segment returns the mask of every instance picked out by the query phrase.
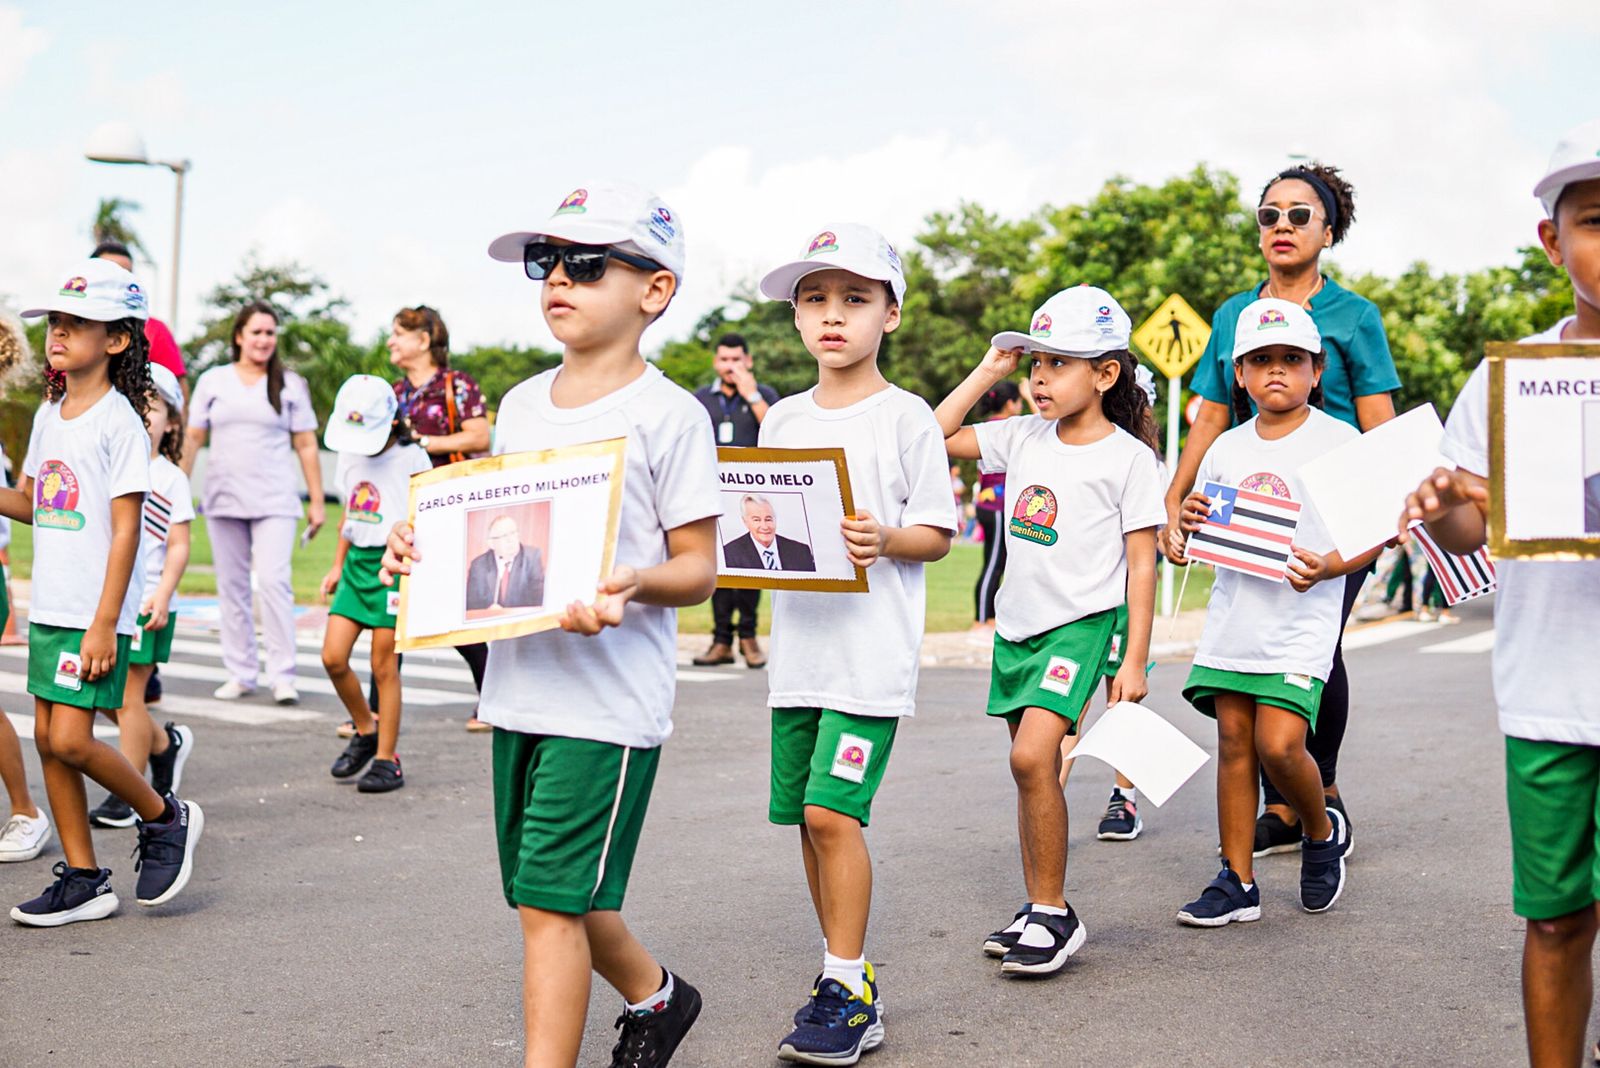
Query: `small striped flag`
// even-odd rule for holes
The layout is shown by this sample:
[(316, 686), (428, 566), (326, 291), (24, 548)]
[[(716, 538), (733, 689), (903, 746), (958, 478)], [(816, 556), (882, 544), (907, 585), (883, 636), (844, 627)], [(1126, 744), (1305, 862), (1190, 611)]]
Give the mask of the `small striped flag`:
[(1210, 501), (1211, 512), (1203, 526), (1188, 537), (1186, 555), (1193, 560), (1279, 582), (1284, 581), (1302, 505), (1291, 500), (1252, 492), (1209, 480), (1201, 491)]
[(1485, 546), (1468, 555), (1457, 555), (1442, 549), (1428, 533), (1424, 524), (1419, 521), (1412, 524), (1410, 529), (1417, 545), (1421, 547), (1448, 605), (1451, 606), (1497, 591), (1497, 580), (1495, 569)]

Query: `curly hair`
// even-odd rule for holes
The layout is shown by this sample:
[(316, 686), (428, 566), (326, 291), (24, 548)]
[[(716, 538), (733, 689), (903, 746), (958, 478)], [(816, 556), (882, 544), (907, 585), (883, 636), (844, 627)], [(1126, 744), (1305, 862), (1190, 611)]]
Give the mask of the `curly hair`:
[[(1234, 425), (1241, 425), (1251, 419), (1254, 415), (1251, 399), (1235, 373), (1231, 395), (1231, 405)], [(1324, 408), (1324, 393), (1319, 379), (1318, 383), (1313, 386), (1308, 397), (1308, 404), (1319, 409)], [(1325, 352), (1310, 353), (1313, 367), (1320, 372), (1325, 366)]]
[(166, 409), (168, 424), (158, 444), (158, 453), (174, 464), (181, 464), (185, 426), (185, 422), (183, 413), (153, 390), (156, 398)]
[(32, 356), (31, 348), (22, 323), (8, 314), (0, 313), (0, 385), (31, 363)]
[[(108, 376), (113, 387), (123, 394), (148, 427), (149, 396), (155, 388), (149, 370), (149, 343), (144, 331), (144, 321), (132, 317), (105, 323), (108, 336), (123, 335), (128, 337), (129, 343), (122, 351), (109, 356)], [(52, 368), (45, 372), (45, 397), (50, 402), (60, 402), (66, 395), (67, 383), (66, 374)]]
[(1258, 199), (1258, 206), (1264, 202), (1268, 193), (1277, 182), (1293, 179), (1307, 182), (1317, 193), (1320, 201), (1324, 197), (1323, 189), (1318, 189), (1318, 182), (1332, 195), (1334, 211), (1329, 213), (1332, 219), (1331, 230), (1331, 243), (1336, 246), (1343, 240), (1355, 218), (1355, 194), (1353, 186), (1342, 176), (1339, 168), (1319, 161), (1314, 161), (1308, 165), (1292, 167), (1277, 174), (1264, 186)]
[(1091, 362), (1097, 370), (1107, 362), (1114, 361), (1119, 364), (1120, 372), (1113, 386), (1101, 396), (1102, 410), (1110, 421), (1152, 449), (1159, 459), (1163, 455), (1158, 432), (1147, 396), (1136, 380), (1136, 360), (1128, 349), (1108, 351), (1093, 358)]

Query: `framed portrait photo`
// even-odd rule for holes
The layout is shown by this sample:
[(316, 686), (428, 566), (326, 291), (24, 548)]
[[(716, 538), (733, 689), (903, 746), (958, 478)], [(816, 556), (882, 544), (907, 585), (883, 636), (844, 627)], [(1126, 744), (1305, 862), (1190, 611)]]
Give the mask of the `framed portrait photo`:
[(1600, 344), (1492, 344), (1485, 347), (1489, 368), (1490, 509), (1488, 519), (1490, 552), (1497, 557), (1549, 560), (1600, 559)]
[(723, 508), (718, 521), (718, 586), (723, 588), (794, 589), (831, 592), (865, 592), (868, 588), (866, 570), (850, 562), (839, 524), (855, 512), (843, 449), (782, 449), (719, 447), (718, 472)]
[(395, 645), (401, 650), (468, 644), (523, 635), (557, 627), (565, 606), (574, 601), (592, 602), (598, 582), (612, 570), (618, 533), (626, 439), (619, 438), (577, 446), (467, 460), (413, 476), (410, 485), (410, 520), (421, 559), (413, 564), (412, 574), (401, 578)]

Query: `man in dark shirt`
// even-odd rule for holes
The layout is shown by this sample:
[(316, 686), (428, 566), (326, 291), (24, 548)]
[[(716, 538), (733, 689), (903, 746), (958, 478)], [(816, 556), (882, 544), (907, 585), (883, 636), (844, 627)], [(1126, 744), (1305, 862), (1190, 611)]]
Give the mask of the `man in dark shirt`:
[[(718, 341), (713, 362), (717, 380), (699, 389), (694, 396), (703, 404), (711, 421), (715, 441), (719, 446), (754, 447), (759, 443), (759, 428), (769, 406), (780, 398), (773, 388), (758, 384), (753, 373), (753, 361), (743, 335), (729, 333)], [(767, 661), (756, 638), (760, 590), (717, 589), (712, 596), (713, 641), (705, 654), (693, 660), (696, 665), (707, 666), (733, 663), (734, 615), (739, 615), (737, 627), (740, 649), (749, 668), (763, 667)]]

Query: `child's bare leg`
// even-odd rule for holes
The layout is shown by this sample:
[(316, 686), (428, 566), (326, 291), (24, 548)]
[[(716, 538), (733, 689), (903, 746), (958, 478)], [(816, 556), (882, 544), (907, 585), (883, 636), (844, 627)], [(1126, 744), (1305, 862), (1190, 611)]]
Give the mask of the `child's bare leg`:
[(122, 708), (118, 711), (119, 749), (128, 762), (142, 775), (145, 771), (157, 731), (149, 715), (144, 699), (145, 686), (153, 670), (153, 665), (129, 665), (124, 691)]
[(164, 800), (118, 750), (93, 737), (94, 711), (36, 700), (36, 710), (42, 706), (47, 712), (36, 721), (36, 740), (41, 731), (47, 732), (47, 740), (40, 745), (41, 759), (48, 747), (55, 770), (46, 765), (46, 786), (65, 850), (68, 829), (61, 826), (63, 815), (71, 825), (81, 820), (86, 838), (88, 829), (84, 775), (128, 803), (143, 821), (152, 822), (160, 819), (166, 809)]
[(378, 696), (378, 743), (375, 755), (377, 759), (394, 760), (401, 720), (401, 683), (395, 649), (395, 636), (392, 627), (372, 630), (371, 647), (371, 670)]
[(0, 710), (0, 779), (8, 793), (11, 814), (37, 818), (40, 814), (31, 797), (28, 787), (20, 740), (8, 717)]
[(368, 706), (359, 681), (350, 667), (350, 656), (362, 627), (346, 617), (329, 615), (322, 654), (323, 664), (330, 680), (360, 734), (371, 734), (376, 728), (376, 722)]
[(1259, 758), (1268, 776), (1299, 817), (1304, 834), (1318, 841), (1326, 840), (1332, 833), (1318, 766), (1307, 750), (1305, 743), (1308, 726), (1306, 719), (1297, 713), (1271, 705), (1257, 704), (1255, 717), (1256, 747)]
[(1218, 694), (1215, 699), (1218, 734), (1217, 800), (1219, 833), (1224, 860), (1244, 884), (1253, 883), (1253, 857), (1254, 825), (1259, 794), (1259, 775), (1255, 738), (1255, 702), (1248, 694)]
[(1018, 815), (1027, 899), (1034, 904), (1065, 908), (1064, 886), (1067, 851), (1068, 815), (1059, 780), (1060, 744), (1070, 724), (1066, 718), (1048, 709), (1027, 707), (1013, 735), (1010, 764), (1018, 795)]
[(588, 939), (593, 970), (622, 995), (628, 1003), (638, 1004), (662, 987), (664, 969), (629, 930), (618, 911), (597, 911), (588, 913), (583, 919)]
[(524, 942), (523, 995), (525, 1047), (524, 1068), (572, 1068), (577, 1062), (589, 1000), (591, 957), (584, 917), (519, 906), (518, 910)]
[(1523, 997), (1530, 1064), (1533, 1068), (1563, 1068), (1581, 1063), (1587, 1023), (1594, 1000), (1591, 955), (1598, 927), (1595, 906), (1588, 907), (1554, 919), (1527, 922), (1522, 970)]
[(871, 862), (860, 822), (854, 818), (819, 806), (806, 805), (803, 834), (816, 859), (817, 876), (814, 900), (829, 952), (838, 957), (854, 959), (862, 956), (870, 908), (872, 884)]
[(824, 930), (826, 926), (821, 903), (822, 897), (820, 885), (819, 863), (815, 848), (808, 835), (805, 824), (803, 822), (799, 827), (802, 855), (810, 896), (817, 916), (819, 927)]

